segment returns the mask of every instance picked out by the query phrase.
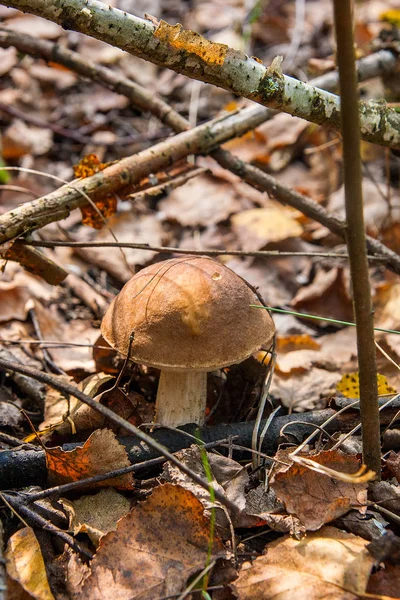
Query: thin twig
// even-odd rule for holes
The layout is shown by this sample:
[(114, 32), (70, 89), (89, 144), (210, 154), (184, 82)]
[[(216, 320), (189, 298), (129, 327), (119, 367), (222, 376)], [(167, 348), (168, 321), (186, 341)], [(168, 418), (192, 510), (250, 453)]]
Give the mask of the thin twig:
[[(18, 240), (17, 244), (28, 244), (35, 247), (44, 247), (48, 248), (61, 247), (81, 248), (110, 247), (130, 248), (161, 252), (189, 255), (220, 256), (258, 257), (260, 258), (277, 257), (277, 258), (299, 256), (314, 258), (327, 258), (348, 259), (348, 253), (320, 252), (290, 252), (273, 250), (271, 251), (254, 251), (204, 249), (200, 250), (192, 249), (184, 249), (175, 247), (163, 246), (155, 246), (147, 244), (143, 244), (120, 242), (122, 243), (89, 241), (87, 242), (76, 242), (49, 240), (44, 241), (24, 240)], [(386, 256), (379, 256), (369, 255), (368, 258), (374, 261), (385, 262)]]
[(23, 518), (31, 527), (43, 529), (60, 538), (64, 542), (70, 546), (73, 550), (87, 559), (93, 558), (93, 554), (90, 550), (74, 539), (71, 535), (55, 526), (23, 503), (18, 496), (8, 493), (2, 493), (1, 497), (11, 505), (18, 515), (20, 514)]

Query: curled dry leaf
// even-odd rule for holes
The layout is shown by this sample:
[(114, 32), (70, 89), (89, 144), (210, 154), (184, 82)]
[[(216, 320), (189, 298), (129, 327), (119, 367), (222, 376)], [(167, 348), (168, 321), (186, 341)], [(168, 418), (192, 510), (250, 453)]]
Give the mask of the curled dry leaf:
[[(184, 590), (190, 577), (203, 569), (207, 564), (207, 552), (211, 542), (211, 558), (226, 557), (221, 541), (216, 536), (210, 542), (210, 524), (203, 514), (203, 506), (191, 492), (179, 486), (164, 484), (155, 489), (148, 499), (140, 503), (118, 522), (116, 530), (109, 533), (102, 537), (99, 548), (91, 564), (91, 572), (84, 582), (71, 590), (74, 598), (83, 598), (93, 600), (100, 598), (106, 589), (108, 597), (120, 600), (152, 600), (166, 596), (178, 594)], [(71, 580), (79, 580), (77, 573), (82, 568), (75, 559), (70, 564), (69, 569)]]
[(238, 237), (241, 246), (244, 251), (256, 251), (265, 247), (268, 243), (285, 241), (290, 238), (295, 238), (301, 236), (302, 232), (302, 228), (294, 217), (294, 212), (276, 207), (278, 208), (256, 208), (243, 211), (236, 214), (231, 218), (233, 230)]
[(301, 288), (290, 304), (295, 310), (316, 315), (348, 321), (353, 321), (353, 308), (348, 286), (347, 275), (342, 268), (337, 267), (327, 271), (319, 270), (313, 282), (308, 286)]
[(389, 455), (389, 456), (386, 457), (386, 467), (391, 475), (392, 476), (396, 478), (399, 483), (400, 483), (400, 453), (398, 452), (391, 451)]
[[(28, 598), (33, 598), (37, 600), (54, 600), (54, 597), (50, 589), (46, 572), (45, 565), (39, 544), (33, 530), (29, 527), (25, 527), (12, 535), (8, 542), (5, 554), (7, 573), (10, 578), (15, 581), (29, 594)], [(12, 597), (22, 597), (21, 592)]]
[[(126, 450), (117, 440), (114, 434), (109, 430), (96, 430), (88, 439), (82, 447), (78, 447), (70, 451), (66, 451), (59, 447), (46, 450), (46, 460), (50, 485), (58, 485), (105, 473), (114, 470), (129, 466), (130, 464)], [(133, 489), (133, 475), (129, 473), (118, 477), (94, 484), (90, 487), (106, 487), (111, 485), (121, 489)]]
[(313, 367), (308, 371), (304, 373), (296, 373), (286, 376), (275, 375), (271, 385), (271, 394), (285, 406), (296, 412), (325, 408), (329, 400), (335, 393), (335, 386), (340, 377), (340, 373), (332, 372), (317, 367)]
[[(218, 502), (211, 502), (209, 492), (197, 484), (170, 462), (165, 463), (164, 467), (163, 478), (168, 481), (179, 485), (192, 492), (202, 504), (205, 510), (205, 514), (209, 517), (211, 513), (211, 509), (214, 508), (218, 534), (229, 539), (231, 535), (229, 519), (240, 519), (240, 513), (244, 511), (246, 502), (244, 492), (245, 488), (249, 481), (248, 473), (241, 465), (232, 459), (223, 456), (207, 453), (207, 457), (213, 477), (213, 486), (237, 505), (237, 514), (229, 516), (225, 508)], [(199, 447), (193, 444), (191, 447), (177, 453), (179, 460), (197, 474), (205, 477), (203, 461)]]
[(93, 543), (97, 546), (101, 537), (107, 533), (116, 529), (117, 521), (128, 513), (130, 509), (130, 501), (124, 496), (112, 488), (107, 488), (94, 495), (84, 496), (74, 501), (64, 500), (61, 501), (69, 517), (69, 530), (75, 535), (82, 532), (87, 533)]
[[(284, 502), (288, 513), (296, 515), (307, 530), (315, 531), (325, 524), (353, 509), (361, 511), (366, 508), (367, 496), (367, 483), (359, 484), (347, 483), (333, 479), (297, 464), (293, 464), (289, 468), (274, 475), (271, 485), (279, 499)], [(349, 473), (356, 473), (360, 466), (360, 462), (356, 457), (345, 455), (337, 451), (328, 451), (309, 457), (315, 462), (340, 472)]]
[(167, 199), (160, 201), (159, 208), (166, 219), (177, 221), (182, 227), (209, 226), (224, 221), (233, 213), (241, 209), (241, 205), (236, 196), (234, 187), (221, 178), (208, 175), (202, 175), (189, 181), (171, 192)]
[(26, 319), (29, 310), (27, 303), (31, 296), (29, 289), (25, 286), (17, 285), (13, 283), (0, 282), (0, 322), (6, 322), (15, 319), (23, 321)]
[(46, 154), (51, 148), (53, 144), (53, 134), (51, 130), (29, 125), (17, 118), (5, 131), (2, 140), (4, 158), (9, 159), (17, 159), (26, 155), (40, 156)]
[[(94, 362), (92, 358), (92, 345), (98, 335), (98, 330), (94, 328), (89, 321), (77, 319), (67, 322), (63, 321), (59, 313), (54, 306), (45, 308), (38, 300), (34, 301), (35, 314), (40, 327), (43, 339), (47, 341), (59, 342), (60, 347), (48, 347), (47, 351), (58, 366), (68, 373), (75, 371), (83, 372), (82, 370), (90, 372), (94, 370)], [(87, 344), (87, 346), (74, 346), (73, 344), (78, 341), (79, 344)], [(63, 342), (67, 343), (66, 347), (62, 347)]]
[(257, 598), (264, 600), (343, 600), (356, 600), (365, 592), (374, 560), (366, 550), (367, 541), (361, 538), (331, 527), (325, 527), (315, 533), (310, 533), (300, 541), (291, 538), (287, 536), (267, 545), (265, 551), (265, 555), (258, 558), (252, 563), (245, 562), (239, 577), (232, 586), (239, 600), (253, 600)]

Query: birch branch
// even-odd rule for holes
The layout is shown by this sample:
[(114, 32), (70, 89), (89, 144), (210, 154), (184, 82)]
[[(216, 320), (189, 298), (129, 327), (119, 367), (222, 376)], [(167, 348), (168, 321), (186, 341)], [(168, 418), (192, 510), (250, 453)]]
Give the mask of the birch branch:
[[(0, 0), (2, 4), (46, 18), (66, 28), (81, 32), (111, 44), (146, 60), (196, 79), (227, 89), (240, 96), (246, 97), (264, 106), (276, 109), (321, 125), (340, 131), (340, 97), (283, 74), (276, 60), (267, 68), (260, 62), (224, 44), (212, 42), (197, 33), (184, 29), (179, 24), (172, 26), (161, 20), (157, 25), (152, 21), (139, 18), (95, 0)], [(361, 136), (367, 141), (400, 149), (400, 114), (393, 109), (388, 109), (384, 101), (359, 103)]]
[[(189, 127), (189, 123), (160, 98), (133, 82), (117, 74), (82, 57), (77, 53), (58, 46), (50, 42), (39, 40), (26, 35), (0, 29), (0, 46), (14, 45), (21, 51), (61, 63), (77, 72), (127, 96), (133, 103), (144, 109), (148, 109), (165, 123), (169, 124), (177, 132), (185, 130)], [(294, 207), (340, 236), (345, 239), (346, 224), (309, 198), (285, 187), (274, 178), (259, 169), (240, 160), (221, 148), (210, 153), (220, 165), (241, 177), (250, 185), (273, 196), (276, 200)], [(47, 223), (64, 218), (73, 207), (64, 201), (68, 188), (64, 187), (50, 195), (52, 204), (47, 206), (48, 196), (21, 207), (18, 214), (11, 212), (0, 217), (0, 241), (4, 241), (1, 235), (8, 233), (7, 240), (13, 237), (15, 231), (22, 232), (38, 228)], [(369, 76), (377, 76), (382, 68), (386, 71), (397, 69), (397, 63), (391, 53), (382, 50), (373, 59), (361, 59), (358, 64), (360, 71), (359, 80)], [(371, 254), (384, 257), (389, 268), (400, 274), (400, 257), (377, 240), (367, 236), (367, 247)], [(266, 120), (272, 112), (262, 106), (254, 105), (248, 115), (254, 126)], [(320, 78), (320, 84), (329, 86), (335, 84), (337, 73)], [(83, 193), (91, 191), (83, 186), (76, 200), (86, 203)], [(105, 195), (104, 187), (100, 181), (95, 193)], [(147, 150), (147, 155), (140, 154), (135, 157), (140, 162), (149, 158)], [(117, 179), (108, 191), (116, 191), (120, 187)], [(180, 137), (175, 141), (169, 140), (168, 145), (181, 142)], [(133, 160), (131, 167), (135, 167), (137, 161)], [(84, 185), (90, 183), (90, 179), (85, 179)], [(195, 131), (201, 133), (198, 127)]]

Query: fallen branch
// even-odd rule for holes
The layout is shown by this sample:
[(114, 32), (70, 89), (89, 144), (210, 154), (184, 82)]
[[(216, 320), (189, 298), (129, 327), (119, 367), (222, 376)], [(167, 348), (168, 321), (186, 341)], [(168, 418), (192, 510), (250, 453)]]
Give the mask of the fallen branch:
[(17, 262), (28, 271), (39, 276), (51, 285), (57, 285), (63, 281), (68, 276), (68, 272), (45, 255), (31, 246), (26, 244), (25, 245), (12, 243), (10, 245), (0, 248), (0, 258)]
[[(185, 465), (180, 462), (168, 449), (154, 439), (108, 408), (84, 393), (74, 386), (65, 382), (61, 382), (55, 377), (47, 373), (43, 373), (37, 369), (12, 362), (0, 358), (0, 369), (23, 374), (49, 386), (59, 391), (67, 396), (73, 396), (99, 413), (114, 424), (125, 429), (131, 435), (135, 436), (174, 464), (184, 473), (190, 478), (206, 490), (209, 491), (209, 484), (207, 480), (197, 474)], [(215, 489), (215, 497), (223, 504), (235, 512), (235, 505), (231, 502), (221, 493)]]
[[(97, 65), (85, 59), (75, 52), (61, 48), (55, 44), (10, 31), (0, 30), (0, 46), (15, 45), (19, 50), (28, 52), (49, 60), (55, 60), (79, 73), (102, 83), (111, 89), (125, 95), (140, 108), (149, 110), (176, 131), (184, 131), (189, 127), (189, 123), (161, 99), (154, 95), (150, 95), (144, 88), (116, 74), (109, 69)], [(225, 150), (220, 148), (210, 153), (217, 162), (242, 178), (250, 185), (273, 196), (274, 198), (299, 210), (304, 214), (320, 223), (344, 239), (346, 224), (312, 200), (287, 188), (261, 170), (238, 159)], [(384, 50), (385, 54), (377, 53), (373, 60), (369, 57), (360, 60), (358, 64), (360, 70), (359, 81), (368, 76), (378, 75), (382, 68), (395, 70), (399, 64), (390, 52)], [(400, 275), (400, 259), (398, 255), (373, 238), (367, 236), (367, 247), (371, 254), (383, 256), (390, 268)], [(336, 85), (338, 74), (334, 73), (318, 78), (318, 85)], [(253, 116), (260, 116), (260, 122), (264, 121), (271, 112), (262, 107), (254, 107)], [(64, 218), (55, 211), (53, 220)], [(44, 207), (37, 205), (37, 212), (39, 216)], [(36, 210), (31, 213), (31, 220), (36, 220)]]
[[(244, 162), (223, 149), (218, 149), (212, 153), (212, 157), (216, 159), (219, 164), (236, 174), (253, 187), (267, 193), (283, 204), (288, 205), (300, 211), (308, 217), (323, 225), (343, 239), (346, 240), (346, 222), (328, 211), (312, 199), (286, 187), (273, 177), (254, 166)], [(373, 255), (384, 256), (386, 261), (386, 266), (400, 275), (400, 256), (379, 241), (367, 235), (366, 242), (368, 252)]]
[[(240, 96), (246, 97), (262, 105), (279, 110), (340, 131), (340, 98), (332, 94), (283, 74), (278, 61), (268, 67), (241, 52), (230, 48), (226, 45), (210, 41), (195, 32), (184, 30), (180, 24), (172, 26), (161, 20), (157, 25), (151, 20), (142, 19), (94, 0), (0, 0), (2, 4), (46, 18), (64, 27), (87, 34), (149, 61), (196, 79), (227, 89)], [(363, 139), (400, 150), (400, 115), (393, 109), (389, 109), (381, 102), (359, 102), (361, 132)]]
[[(38, 39), (28, 35), (0, 27), (0, 47), (14, 46), (18, 51), (52, 62), (58, 63), (70, 69), (80, 75), (101, 84), (109, 89), (125, 96), (138, 108), (146, 112), (150, 112), (162, 122), (178, 133), (190, 129), (190, 123), (170, 106), (161, 98), (135, 82), (104, 66), (99, 65), (76, 52), (63, 47), (51, 41)], [(382, 75), (388, 75), (400, 71), (400, 62), (398, 57), (388, 50), (381, 50), (357, 61), (357, 73), (359, 82)], [(338, 71), (332, 71), (310, 81), (309, 84), (327, 91), (334, 91), (338, 85)], [(260, 112), (266, 120), (275, 114), (274, 110), (265, 111), (263, 107), (259, 107)]]
[[(227, 438), (234, 438), (234, 444), (250, 448), (254, 425), (254, 421), (240, 423), (198, 427), (194, 425), (187, 425), (181, 428), (182, 434), (178, 430), (156, 429), (152, 434), (152, 438), (158, 443), (168, 448), (170, 452), (176, 452), (190, 446), (194, 442), (192, 437), (198, 429), (201, 441), (208, 445)], [(33, 484), (43, 486), (47, 486), (47, 473), (45, 451), (39, 450), (6, 450), (0, 453), (0, 485), (2, 489), (18, 488)], [(272, 457), (281, 443), (288, 442), (298, 445), (318, 426), (324, 426), (324, 423), (336, 413), (332, 408), (316, 411), (279, 416), (273, 419), (268, 428), (268, 434), (263, 440), (262, 452)], [(133, 471), (137, 477), (148, 476), (151, 469), (163, 463), (166, 459), (160, 457), (160, 452), (143, 444), (137, 436), (118, 438), (119, 442), (125, 446), (130, 463), (135, 468), (127, 467), (117, 471), (116, 476)], [(336, 418), (323, 427), (328, 434), (338, 431), (347, 432), (359, 423), (359, 411), (353, 407), (347, 411), (337, 414)], [(380, 412), (381, 426), (387, 426), (400, 409), (400, 399)], [(63, 451), (70, 451), (77, 447), (82, 446), (83, 442), (63, 444)], [(96, 476), (96, 481), (109, 478), (108, 473), (103, 476)], [(353, 400), (345, 400), (343, 405), (351, 404)], [(261, 427), (266, 426), (267, 420), (262, 420)], [(285, 432), (281, 436), (281, 430), (285, 426)]]
[(175, 162), (192, 154), (207, 154), (220, 144), (234, 137), (239, 136), (256, 127), (263, 121), (263, 115), (252, 106), (241, 111), (224, 115), (188, 131), (183, 132), (135, 155), (127, 157), (107, 167), (103, 170), (88, 178), (74, 181), (41, 198), (26, 203), (0, 216), (0, 244), (33, 230), (40, 228), (49, 223), (66, 218), (73, 209), (87, 204), (87, 197), (94, 199), (128, 188), (150, 174), (165, 169)]

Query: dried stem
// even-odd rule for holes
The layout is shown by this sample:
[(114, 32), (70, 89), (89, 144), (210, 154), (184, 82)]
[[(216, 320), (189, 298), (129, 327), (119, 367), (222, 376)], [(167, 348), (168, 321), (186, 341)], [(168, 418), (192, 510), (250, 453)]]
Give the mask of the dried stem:
[(341, 113), (342, 123), (345, 199), (347, 226), (346, 234), (353, 291), (354, 312), (357, 329), (357, 340), (359, 365), (360, 395), (363, 448), (363, 458), (366, 465), (380, 477), (381, 461), (376, 362), (376, 354), (374, 340), (374, 324), (368, 267), (363, 212), (362, 181), (358, 104), (358, 96), (355, 64), (351, 0), (334, 0), (334, 10), (342, 109)]

